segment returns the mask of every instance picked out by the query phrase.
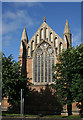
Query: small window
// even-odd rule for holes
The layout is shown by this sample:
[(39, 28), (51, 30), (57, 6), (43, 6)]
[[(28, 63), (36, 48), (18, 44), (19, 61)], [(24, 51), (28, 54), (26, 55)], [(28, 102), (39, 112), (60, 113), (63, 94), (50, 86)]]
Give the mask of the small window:
[(48, 29), (46, 27), (46, 40), (48, 37)]
[(54, 34), (50, 33), (50, 41), (53, 42), (53, 35)]
[(40, 33), (41, 35), (41, 39), (43, 39), (43, 28), (42, 28)]
[(34, 41), (32, 41), (31, 45), (31, 49), (34, 50)]
[(36, 38), (36, 44), (40, 43), (39, 42), (39, 35), (37, 35)]
[(30, 56), (30, 47), (28, 47), (28, 56)]

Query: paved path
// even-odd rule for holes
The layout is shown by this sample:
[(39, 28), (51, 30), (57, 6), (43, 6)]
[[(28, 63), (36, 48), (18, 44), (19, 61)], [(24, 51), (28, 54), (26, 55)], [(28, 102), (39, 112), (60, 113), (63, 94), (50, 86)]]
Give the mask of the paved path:
[(83, 118), (49, 118), (39, 117), (29, 118), (31, 117), (22, 118), (10, 117), (3, 117), (2, 120), (83, 120)]

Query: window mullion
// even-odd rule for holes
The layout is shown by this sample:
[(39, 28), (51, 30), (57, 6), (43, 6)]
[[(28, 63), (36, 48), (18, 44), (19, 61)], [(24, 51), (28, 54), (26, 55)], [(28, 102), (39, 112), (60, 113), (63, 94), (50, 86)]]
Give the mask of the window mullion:
[(44, 54), (44, 68), (43, 66), (44, 69), (43, 70), (44, 78), (43, 82), (45, 83), (45, 51)]
[(37, 83), (38, 81), (38, 54), (37, 56)]
[(34, 78), (35, 80), (33, 81), (37, 82), (37, 56), (35, 54), (35, 64), (34, 65), (35, 67), (34, 72), (35, 70), (34, 74)]
[(50, 62), (50, 77), (51, 75), (50, 79), (51, 78), (50, 82), (52, 82), (52, 54), (50, 58), (51, 59)]
[(41, 70), (42, 72), (41, 68), (42, 64), (41, 63), (42, 62), (41, 59), (41, 54), (40, 56), (40, 84), (41, 82)]
[(47, 82), (49, 82), (49, 55), (47, 55)]
[(40, 82), (40, 54), (38, 57), (38, 82)]
[(43, 63), (44, 59), (43, 61), (44, 57), (42, 53), (41, 58), (41, 82), (43, 82), (43, 77), (44, 79), (43, 72), (44, 71), (43, 68), (44, 68)]
[(50, 66), (51, 68), (50, 63), (50, 54), (49, 56), (49, 83), (50, 81), (50, 77), (51, 79), (50, 72)]

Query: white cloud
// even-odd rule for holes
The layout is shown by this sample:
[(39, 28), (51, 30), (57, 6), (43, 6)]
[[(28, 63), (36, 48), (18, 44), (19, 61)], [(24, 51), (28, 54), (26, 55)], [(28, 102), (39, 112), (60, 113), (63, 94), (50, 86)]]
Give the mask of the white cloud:
[(72, 43), (74, 47), (77, 47), (75, 46), (81, 44), (81, 31), (79, 31), (79, 32), (73, 35), (72, 33)]
[[(2, 45), (6, 48), (7, 46), (7, 49), (10, 45), (10, 41), (12, 40), (12, 36), (6, 35), (6, 36), (2, 38)], [(3, 40), (4, 40), (4, 41), (3, 42)]]
[(7, 11), (4, 13), (3, 14), (2, 18), (3, 17), (2, 21), (3, 19), (2, 28), (2, 33), (4, 34), (8, 34), (6, 33), (12, 32), (16, 30), (25, 26), (27, 27), (30, 26), (38, 24), (38, 23), (35, 19), (35, 18), (30, 17), (30, 16), (27, 11), (23, 10), (19, 10), (17, 9), (15, 13), (11, 11)]
[[(11, 9), (9, 10), (5, 10), (2, 15), (2, 35), (3, 33), (2, 38), (3, 42), (3, 46), (7, 47), (11, 46), (11, 41), (13, 37), (11, 36), (15, 33), (16, 35), (16, 32), (25, 27), (27, 28), (30, 27), (34, 26), (40, 23), (39, 22), (39, 21), (36, 20), (36, 18), (32, 17), (31, 16), (28, 12), (28, 11), (24, 9), (25, 5), (29, 6), (27, 7), (37, 6), (41, 6), (41, 4), (35, 3), (37, 4), (31, 3), (22, 3), (24, 4), (17, 3), (13, 3), (13, 7), (16, 9), (13, 11)], [(23, 7), (23, 9), (19, 9), (19, 7)]]
[(35, 1), (31, 2), (17, 2), (19, 3), (16, 2), (12, 3), (16, 6), (14, 7), (22, 7), (26, 6), (31, 7), (37, 6), (38, 7), (42, 7), (43, 6), (42, 3), (38, 2), (33, 2)]

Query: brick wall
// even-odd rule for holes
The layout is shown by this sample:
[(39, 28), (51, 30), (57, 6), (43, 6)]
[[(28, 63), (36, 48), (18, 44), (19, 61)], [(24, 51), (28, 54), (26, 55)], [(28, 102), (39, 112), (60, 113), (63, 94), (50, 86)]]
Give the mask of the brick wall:
[[(28, 58), (26, 62), (26, 66), (27, 74), (27, 78), (32, 79), (32, 58)], [(32, 82), (32, 81), (31, 80), (31, 82)]]

